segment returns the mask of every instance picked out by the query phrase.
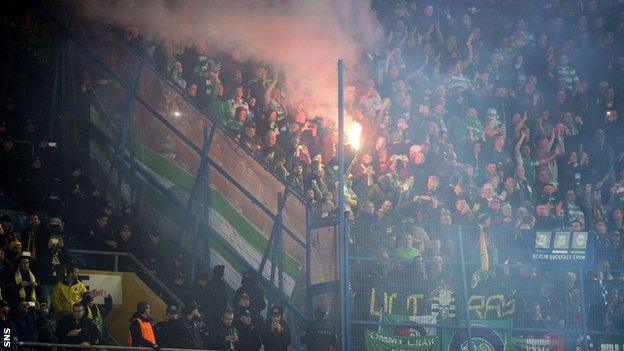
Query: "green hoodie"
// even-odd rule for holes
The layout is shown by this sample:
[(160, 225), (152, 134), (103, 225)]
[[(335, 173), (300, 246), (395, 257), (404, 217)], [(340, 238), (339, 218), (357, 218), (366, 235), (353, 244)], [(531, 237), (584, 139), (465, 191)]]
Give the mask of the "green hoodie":
[(208, 114), (219, 121), (223, 125), (228, 125), (229, 121), (232, 121), (234, 116), (233, 115), (228, 101), (222, 101), (217, 95), (217, 91), (220, 85), (221, 84), (215, 84), (207, 101), (207, 110)]

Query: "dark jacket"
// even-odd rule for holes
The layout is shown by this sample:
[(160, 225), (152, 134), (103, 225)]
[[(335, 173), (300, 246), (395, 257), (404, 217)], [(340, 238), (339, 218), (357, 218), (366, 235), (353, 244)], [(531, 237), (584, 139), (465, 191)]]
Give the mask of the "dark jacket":
[(271, 331), (271, 321), (269, 320), (266, 324), (262, 331), (261, 335), (264, 346), (264, 351), (287, 351), (288, 347), (291, 342), (291, 336), (290, 329), (288, 325), (284, 320), (280, 321), (280, 325), (282, 326), (282, 331), (280, 332)]
[(238, 345), (236, 349), (239, 351), (257, 351), (261, 348), (262, 344), (260, 338), (260, 333), (259, 328), (252, 323), (251, 325), (247, 325), (239, 321), (236, 322), (235, 325), (238, 332)]
[(307, 350), (312, 351), (324, 351), (328, 350), (330, 345), (335, 348), (337, 348), (338, 341), (337, 336), (333, 329), (325, 319), (316, 321), (308, 326), (301, 338), (301, 343), (307, 346)]
[(65, 247), (58, 247), (50, 249), (47, 248), (38, 252), (36, 263), (36, 276), (39, 281), (39, 283), (47, 285), (54, 285), (63, 279), (65, 272), (65, 268), (73, 259), (73, 257)]
[(156, 337), (157, 344), (162, 347), (168, 347), (172, 348), (177, 347), (183, 348), (184, 347), (189, 347), (192, 345), (185, 345), (190, 338), (181, 319), (176, 319), (178, 320), (163, 321), (156, 324), (153, 329)]
[[(85, 341), (91, 344), (95, 344), (100, 337), (100, 333), (95, 323), (85, 316), (77, 322), (72, 315), (66, 315), (61, 318), (57, 325), (56, 335), (60, 343), (73, 344), (80, 344)], [(76, 329), (82, 329), (76, 336), (71, 337), (67, 335), (70, 331)]]
[(189, 320), (185, 315), (182, 319), (182, 324), (184, 328), (185, 332), (185, 339), (184, 343), (186, 348), (199, 349), (203, 348), (202, 328), (199, 321)]
[[(230, 344), (225, 338), (230, 335), (237, 335), (238, 333), (237, 329), (233, 325), (229, 327), (225, 326), (222, 322), (216, 322), (212, 327), (210, 331), (210, 348), (217, 350), (230, 350)], [(237, 347), (237, 343), (233, 346)]]
[(26, 311), (18, 311), (15, 316), (15, 324), (20, 341), (30, 342), (34, 342), (39, 341), (39, 329), (40, 319), (37, 314), (35, 310), (30, 308)]
[(241, 281), (241, 285), (236, 291), (232, 302), (232, 306), (238, 306), (238, 301), (243, 294), (245, 293), (249, 296), (250, 300), (250, 308), (260, 313), (262, 311), (266, 308), (266, 303), (262, 292), (254, 276), (248, 275), (244, 275)]
[(218, 321), (227, 307), (226, 284), (222, 279), (212, 279), (209, 284), (208, 289), (209, 302), (208, 306), (205, 306), (205, 310), (208, 315), (209, 320), (214, 321)]

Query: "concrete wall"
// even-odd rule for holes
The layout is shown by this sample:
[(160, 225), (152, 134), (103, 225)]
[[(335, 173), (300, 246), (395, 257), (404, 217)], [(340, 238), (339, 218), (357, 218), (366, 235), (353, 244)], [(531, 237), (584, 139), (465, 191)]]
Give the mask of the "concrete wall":
[[(122, 278), (122, 294), (123, 304), (113, 301), (114, 306), (107, 318), (107, 326), (110, 334), (116, 341), (122, 345), (127, 345), (129, 333), (129, 318), (136, 310), (136, 304), (141, 301), (148, 301), (151, 305), (152, 314), (158, 322), (164, 319), (166, 307), (165, 302), (148, 287), (136, 274), (129, 272), (119, 272), (86, 270), (81, 270), (80, 275), (88, 277), (91, 274), (118, 276)], [(89, 286), (90, 290), (99, 289), (106, 289), (106, 287), (90, 286), (85, 282)]]

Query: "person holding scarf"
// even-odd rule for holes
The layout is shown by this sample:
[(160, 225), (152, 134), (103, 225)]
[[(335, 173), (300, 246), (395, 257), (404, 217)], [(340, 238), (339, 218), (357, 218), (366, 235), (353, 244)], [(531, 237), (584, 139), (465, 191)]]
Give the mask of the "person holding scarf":
[(23, 255), (27, 252), (24, 252), (22, 256), (19, 257), (18, 262), (18, 269), (15, 271), (14, 278), (15, 301), (21, 298), (28, 302), (36, 302), (37, 300), (36, 288), (38, 284), (35, 276), (30, 269), (30, 255)]

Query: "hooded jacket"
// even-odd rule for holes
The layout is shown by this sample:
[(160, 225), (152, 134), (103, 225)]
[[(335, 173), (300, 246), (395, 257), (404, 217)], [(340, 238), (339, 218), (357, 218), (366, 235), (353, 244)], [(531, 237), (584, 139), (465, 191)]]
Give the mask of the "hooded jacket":
[(58, 315), (71, 314), (74, 303), (81, 302), (83, 294), (88, 290), (82, 281), (76, 280), (70, 283), (67, 277), (55, 285), (52, 291), (51, 298), (51, 304)]

